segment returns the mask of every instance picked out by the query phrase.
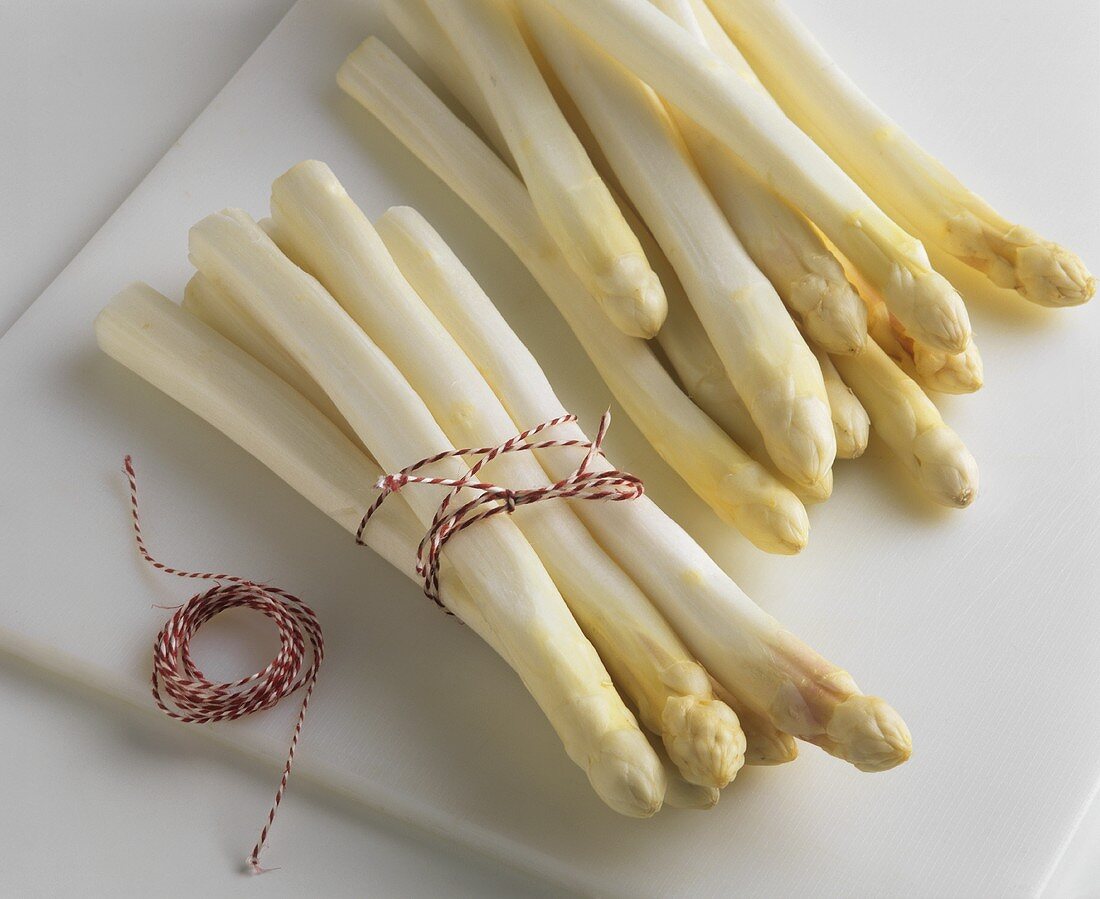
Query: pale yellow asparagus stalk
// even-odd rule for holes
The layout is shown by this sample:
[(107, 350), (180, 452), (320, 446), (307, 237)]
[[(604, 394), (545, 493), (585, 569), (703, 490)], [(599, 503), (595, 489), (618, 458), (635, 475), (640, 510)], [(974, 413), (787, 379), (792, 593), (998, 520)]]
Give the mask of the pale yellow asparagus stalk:
[(542, 220), (572, 266), (615, 325), (628, 335), (649, 338), (658, 332), (666, 314), (664, 293), (641, 248), (575, 135), (561, 113), (530, 54), (510, 8), (503, 0), (427, 0), (433, 14), (443, 27), (490, 108), (523, 177)]
[[(808, 220), (755, 177), (726, 147), (672, 104), (667, 105), (718, 205), (738, 235), (750, 256), (772, 283), (790, 310), (797, 316), (809, 338), (831, 352), (856, 352), (867, 338), (867, 313), (839, 264)], [(652, 0), (653, 4), (752, 82), (752, 71), (701, 0)]]
[[(272, 190), (272, 212), (282, 247), (291, 259), (315, 275), (375, 343), (398, 366), (452, 443), (468, 447), (502, 443), (515, 435), (517, 428), (474, 366), (404, 278), (369, 221), (322, 162), (299, 163), (275, 181)], [(638, 587), (596, 543), (568, 505), (550, 502), (519, 508), (512, 517), (538, 555), (617, 684), (641, 714), (641, 721), (662, 739), (670, 757), (687, 781), (720, 788), (732, 780), (743, 761), (744, 739), (734, 714), (713, 696), (706, 674)], [(505, 454), (483, 470), (483, 480), (524, 488), (546, 487), (551, 483), (531, 454)]]
[[(454, 565), (459, 577), (477, 597), (481, 612), (526, 685), (559, 734), (570, 757), (588, 774), (591, 784), (608, 805), (624, 814), (643, 818), (659, 810), (664, 790), (664, 771), (614, 688), (604, 666), (576, 623), (542, 564), (513, 522), (496, 517), (464, 531), (448, 547), (444, 564)], [(414, 461), (452, 447), (404, 377), (316, 281), (291, 263), (245, 213), (230, 210), (209, 216), (190, 230), (190, 258), (201, 273), (233, 294), (261, 324), (322, 387), (383, 468), (395, 471)], [(407, 491), (405, 497), (426, 530), (440, 500), (428, 491)], [(461, 477), (468, 469), (464, 463), (454, 460), (437, 466), (441, 477)]]
[(337, 77), (341, 86), (379, 119), (478, 213), (514, 251), (558, 308), (613, 393), (653, 447), (718, 515), (735, 526), (757, 546), (771, 552), (794, 553), (804, 547), (809, 529), (805, 511), (798, 499), (741, 449), (678, 388), (644, 341), (630, 338), (594, 320), (590, 298), (541, 224), (522, 182), (383, 43), (371, 37), (346, 59)]
[(821, 371), (774, 289), (749, 257), (704, 183), (659, 99), (648, 87), (574, 31), (538, 0), (522, 4), (529, 26), (605, 152), (622, 185), (672, 263), (733, 384), (763, 436), (770, 455), (780, 470), (799, 484), (815, 484), (830, 470), (837, 451)]
[[(777, 730), (816, 743), (865, 770), (883, 770), (907, 760), (911, 749), (910, 736), (899, 716), (883, 700), (863, 695), (845, 672), (821, 658), (755, 605), (680, 527), (646, 497), (627, 503), (575, 502), (576, 511), (596, 538), (642, 588), (713, 677)], [(396, 260), (441, 321), (490, 384), (514, 422), (543, 420), (562, 414), (562, 407), (538, 364), (454, 254), (423, 219), (410, 209), (391, 209), (377, 224)], [(551, 478), (564, 477), (578, 460), (561, 450), (538, 455)], [(579, 427), (562, 426), (561, 435), (585, 439)], [(609, 462), (596, 458), (593, 470), (607, 470)]]
[(1024, 227), (1009, 222), (969, 189), (895, 124), (845, 75), (808, 30), (782, 3), (775, 0), (708, 0), (714, 12), (748, 58), (759, 77), (790, 118), (840, 164), (887, 213), (930, 246), (937, 247), (980, 272), (999, 287), (1014, 289), (1027, 299), (1043, 306), (1068, 306), (1083, 303), (1095, 294), (1095, 281), (1075, 254)]
[(852, 389), (866, 410), (873, 428), (934, 501), (953, 508), (965, 508), (972, 503), (978, 491), (978, 470), (975, 460), (956, 433), (945, 424), (938, 410), (921, 389), (874, 341), (869, 341), (863, 352), (854, 356), (834, 356), (833, 361), (847, 385)]
[(561, 13), (577, 28), (734, 151), (755, 174), (814, 222), (875, 285), (893, 310), (915, 336), (947, 351), (962, 352), (969, 338), (970, 324), (963, 301), (949, 283), (933, 270), (923, 246), (877, 208), (864, 192), (769, 100), (712, 52), (645, 0), (541, 0)]
[(815, 346), (813, 349), (821, 368), (827, 390), (838, 450), (838, 457), (844, 459), (856, 459), (864, 454), (869, 440), (870, 422), (866, 411), (854, 393), (844, 382), (825, 349)]
[(322, 389), (282, 347), (259, 327), (244, 308), (226, 291), (219, 288), (197, 272), (186, 284), (182, 307), (255, 358), (304, 396), (351, 440), (362, 446), (354, 431)]

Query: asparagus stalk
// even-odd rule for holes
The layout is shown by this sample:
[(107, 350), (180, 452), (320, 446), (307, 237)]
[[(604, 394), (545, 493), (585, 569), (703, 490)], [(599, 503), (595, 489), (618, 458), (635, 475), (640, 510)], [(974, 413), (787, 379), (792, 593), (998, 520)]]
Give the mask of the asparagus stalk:
[[(820, 657), (754, 604), (677, 524), (645, 497), (629, 503), (575, 503), (576, 509), (595, 537), (651, 599), (694, 654), (718, 682), (779, 731), (813, 742), (864, 770), (883, 770), (907, 760), (911, 750), (910, 735), (896, 712), (882, 700), (863, 695), (845, 672)], [(408, 209), (392, 209), (383, 216), (378, 227), (403, 272), (485, 378), (515, 422), (540, 420), (562, 413), (562, 407), (536, 360), (512, 331), (466, 269), (424, 220)], [(539, 460), (552, 478), (563, 477), (575, 463), (566, 452), (542, 453)], [(562, 433), (584, 438), (578, 428), (569, 425)], [(608, 462), (596, 459), (596, 468), (607, 470)]]
[(794, 553), (804, 546), (809, 528), (804, 508), (794, 495), (746, 454), (678, 389), (644, 341), (630, 338), (593, 320), (589, 297), (543, 227), (521, 182), (383, 43), (371, 37), (345, 61), (338, 76), (340, 85), (379, 119), (473, 208), (513, 250), (557, 306), (612, 392), (654, 448), (723, 519), (733, 524), (757, 546), (771, 552)]
[[(402, 275), (375, 230), (326, 165), (313, 161), (298, 164), (274, 182), (271, 209), (284, 252), (316, 277), (408, 379), (447, 436), (455, 445), (497, 445), (513, 436), (517, 428), (476, 369)], [(662, 738), (668, 754), (685, 779), (701, 786), (722, 787), (732, 780), (743, 761), (744, 737), (730, 708), (714, 699), (706, 673), (636, 585), (597, 545), (570, 507), (557, 502), (519, 508), (512, 517), (541, 559), (580, 624), (647, 727)], [(502, 455), (484, 470), (486, 480), (534, 488), (551, 484), (535, 458), (528, 454)]]
[(561, 13), (568, 21), (734, 151), (756, 175), (809, 217), (880, 290), (888, 305), (916, 337), (947, 351), (962, 352), (971, 330), (963, 301), (949, 283), (933, 270), (923, 246), (878, 209), (863, 191), (819, 148), (778, 110), (774, 103), (749, 84), (717, 56), (644, 0), (604, 0), (598, 4), (582, 0), (541, 0)]
[[(577, 625), (543, 566), (513, 523), (497, 517), (465, 531), (447, 548), (446, 561), (477, 596), (481, 612), (528, 688), (561, 737), (568, 754), (586, 772), (593, 787), (609, 806), (624, 814), (644, 818), (659, 810), (664, 790), (664, 773), (632, 716), (615, 691), (605, 667)], [(404, 377), (314, 279), (293, 265), (246, 214), (232, 210), (209, 216), (190, 230), (190, 257), (200, 272), (232, 294), (323, 388), (378, 461), (390, 471), (452, 447)], [(426, 530), (439, 502), (426, 491), (408, 491), (407, 500)], [(437, 467), (443, 477), (460, 477), (468, 469), (456, 459)]]
[[(1095, 294), (1095, 281), (1076, 255), (1027, 228), (1009, 222), (969, 189), (895, 124), (845, 75), (801, 22), (777, 0), (709, 0), (712, 9), (744, 53), (762, 81), (790, 118), (851, 175), (884, 210), (914, 234), (980, 272), (998, 286), (1017, 290), (1026, 299), (1044, 306), (1068, 306), (1083, 303)], [(915, 336), (925, 337), (902, 319)]]
[(450, 35), (452, 44), (480, 89), (518, 166), (542, 220), (566, 258), (617, 327), (630, 336), (649, 338), (658, 332), (666, 314), (664, 294), (641, 249), (581, 145), (561, 113), (530, 54), (509, 7), (501, 0), (426, 0), (437, 20)]
[(856, 396), (845, 383), (825, 350), (814, 346), (814, 351), (821, 368), (827, 390), (838, 450), (838, 457), (845, 459), (859, 458), (866, 450), (869, 438), (870, 422), (866, 411)]
[[(831, 352), (852, 353), (861, 348), (867, 337), (867, 313), (836, 259), (807, 220), (746, 169), (740, 160), (716, 139), (673, 105), (667, 105), (713, 196), (760, 270), (768, 277), (789, 309), (796, 315), (810, 339)], [(758, 85), (749, 67), (701, 0), (652, 0), (655, 6), (688, 31), (701, 45), (708, 46), (745, 78)]]
[(975, 460), (956, 433), (945, 424), (938, 410), (916, 383), (901, 370), (876, 342), (871, 341), (860, 354), (853, 356), (833, 356), (833, 361), (840, 374), (865, 408), (873, 428), (898, 457), (932, 499), (945, 506), (964, 509), (977, 497), (978, 472)]
[(631, 74), (567, 28), (563, 21), (536, 1), (523, 6), (534, 35), (595, 134), (625, 190), (672, 263), (733, 384), (763, 436), (770, 455), (780, 470), (799, 484), (815, 484), (831, 469), (836, 450), (821, 371), (774, 289), (748, 256), (706, 187), (657, 97)]

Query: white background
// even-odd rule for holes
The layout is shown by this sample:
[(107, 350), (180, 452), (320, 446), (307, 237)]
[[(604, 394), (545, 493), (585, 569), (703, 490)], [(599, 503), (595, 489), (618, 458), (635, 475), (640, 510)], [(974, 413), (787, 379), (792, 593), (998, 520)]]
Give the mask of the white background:
[[(0, 84), (6, 121), (0, 134), (0, 265), (6, 287), (0, 301), (0, 334), (46, 285), (258, 44), (289, 2), (145, 2), (111, 3), (5, 3), (0, 17)], [(268, 772), (170, 733), (73, 692), (40, 681), (6, 662), (0, 669), (0, 701), (20, 728), (18, 741), (8, 741), (3, 760), (11, 783), (0, 822), (9, 852), (0, 884), (21, 893), (48, 894), (79, 881), (96, 893), (111, 883), (145, 891), (172, 883), (162, 859), (177, 857), (165, 848), (183, 842), (204, 858), (221, 858), (251, 826), (256, 815), (222, 798), (238, 778), (268, 778)], [(1060, 59), (1052, 20), (1089, 25), (1095, 49), (1098, 15), (1073, 15), (1087, 3), (1049, 3), (1048, 27), (1038, 30), (1013, 11), (1034, 5), (974, 2), (952, 15), (953, 30), (945, 31), (944, 4), (929, 4), (925, 14), (899, 1), (867, 28), (890, 34), (893, 50), (867, 42), (865, 63), (844, 63), (863, 84), (873, 77), (877, 95), (917, 134), (958, 104), (980, 102), (984, 83), (997, 86), (988, 96), (1015, 98), (996, 120), (954, 140), (952, 164), (968, 174), (997, 166), (988, 181), (1004, 185), (1004, 172), (1035, 173), (1049, 190), (1050, 204), (1026, 211), (1026, 220), (1061, 238), (1056, 226), (1059, 204), (1097, 203), (1096, 179), (1080, 188), (1081, 168), (1057, 165), (1062, 134), (1081, 116), (1096, 116), (1096, 59)], [(535, 887), (517, 879), (492, 875), (486, 868), (347, 807), (338, 807), (306, 784), (279, 825), (285, 839), (309, 840), (324, 863), (311, 867), (309, 885), (292, 869), (262, 880), (264, 891), (317, 890), (392, 894), (400, 883), (402, 895), (514, 893)], [(140, 845), (113, 846), (99, 823), (119, 814), (149, 818)], [(132, 771), (162, 776), (165, 794), (154, 797), (127, 789)], [(1086, 832), (1067, 858), (1066, 874), (1086, 863), (1093, 843)], [(935, 70), (912, 59), (920, 47), (935, 61), (954, 54), (956, 65)], [(836, 3), (840, 13), (858, 23), (864, 3)], [(209, 890), (228, 890), (223, 868), (209, 871)], [(1021, 124), (1038, 120), (1059, 124), (1038, 133)], [(1078, 54), (1091, 43), (1076, 35), (1066, 43)], [(801, 2), (811, 20), (828, 15)], [(349, 886), (348, 870), (370, 873)], [(892, 34), (887, 22), (904, 17), (904, 25)], [(1083, 894), (1067, 880), (1058, 892)]]

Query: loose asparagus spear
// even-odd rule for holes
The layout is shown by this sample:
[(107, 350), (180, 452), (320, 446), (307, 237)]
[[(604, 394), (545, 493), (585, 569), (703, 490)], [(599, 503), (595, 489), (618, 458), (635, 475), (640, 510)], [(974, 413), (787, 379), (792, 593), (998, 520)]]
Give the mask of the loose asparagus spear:
[[(1070, 306), (1085, 302), (1095, 294), (1096, 283), (1077, 256), (1029, 229), (1008, 222), (907, 135), (846, 76), (807, 29), (787, 8), (775, 0), (709, 0), (714, 12), (748, 58), (758, 76), (793, 121), (833, 157), (883, 209), (928, 244), (938, 246), (1000, 287), (1014, 289), (1027, 299), (1043, 306)], [(910, 328), (916, 337), (925, 336)]]
[(491, 225), (529, 269), (563, 315), (610, 389), (653, 447), (715, 511), (763, 550), (784, 553), (798, 552), (807, 540), (808, 520), (799, 500), (745, 453), (680, 391), (645, 343), (593, 322), (589, 297), (542, 226), (522, 182), (382, 43), (371, 37), (344, 62), (337, 79), (343, 88), (377, 117)]
[[(755, 262), (772, 283), (790, 310), (796, 315), (809, 337), (830, 352), (852, 353), (861, 348), (867, 337), (866, 311), (837, 261), (810, 223), (744, 167), (743, 163), (716, 139), (672, 104), (667, 105), (716, 201)], [(702, 0), (650, 0), (704, 46), (708, 46), (748, 81), (757, 84), (746, 62), (712, 16)]]
[(562, 20), (536, 0), (522, 6), (533, 33), (598, 139), (621, 183), (673, 265), (734, 386), (755, 421), (778, 468), (799, 484), (813, 485), (831, 469), (836, 448), (821, 371), (772, 286), (749, 257), (702, 180), (658, 98), (635, 77), (567, 27)]
[[(644, 818), (659, 810), (664, 790), (663, 771), (631, 714), (622, 703), (594, 649), (581, 632), (548, 574), (514, 524), (498, 517), (464, 531), (448, 548), (445, 559), (476, 594), (483, 614), (531, 692), (557, 730), (570, 757), (586, 771), (596, 792), (615, 810)], [(230, 210), (209, 216), (190, 230), (190, 257), (200, 272), (230, 292), (323, 388), (378, 461), (390, 471), (452, 447), (404, 377), (314, 279), (293, 265), (246, 214)], [(422, 491), (407, 493), (407, 500), (426, 530), (430, 526), (439, 499)], [(443, 477), (461, 477), (468, 468), (454, 459), (438, 467)]]
[(963, 301), (949, 283), (933, 270), (922, 245), (880, 211), (859, 187), (818, 147), (764, 97), (718, 57), (644, 0), (542, 0), (688, 115), (737, 153), (755, 174), (808, 216), (881, 291), (889, 306), (915, 336), (945, 351), (962, 352), (970, 336), (970, 324)]
[[(576, 510), (599, 541), (644, 591), (715, 679), (779, 731), (811, 741), (864, 770), (885, 770), (908, 759), (911, 749), (910, 735), (897, 713), (881, 699), (863, 695), (845, 672), (821, 658), (755, 605), (679, 526), (645, 497), (627, 504), (576, 503)], [(561, 414), (561, 405), (535, 359), (512, 331), (466, 269), (423, 219), (409, 209), (392, 209), (377, 224), (402, 271), (488, 381), (514, 421), (543, 420), (546, 415)], [(541, 454), (540, 461), (551, 477), (562, 477), (575, 462), (561, 455)], [(584, 437), (577, 427), (568, 425), (562, 432)], [(598, 468), (606, 469), (607, 463), (597, 459)]]
[(569, 262), (617, 327), (630, 336), (649, 338), (658, 332), (666, 314), (664, 292), (637, 242), (582, 147), (562, 115), (529, 52), (510, 8), (500, 0), (427, 0), (431, 8), (486, 100), (532, 195), (540, 217)]
[[(326, 165), (310, 161), (295, 166), (275, 181), (272, 190), (272, 212), (283, 251), (316, 277), (408, 379), (449, 439), (457, 445), (493, 445), (511, 438), (517, 429), (477, 370), (403, 277), (375, 230)], [(519, 508), (512, 517), (543, 562), (581, 626), (646, 726), (661, 738), (671, 759), (688, 782), (718, 788), (732, 780), (743, 761), (744, 737), (730, 708), (715, 700), (705, 672), (631, 579), (602, 551), (570, 508), (560, 503), (545, 503)], [(551, 484), (535, 458), (528, 454), (506, 454), (484, 469), (485, 480), (532, 489)]]
[(945, 424), (938, 410), (913, 380), (907, 376), (874, 341), (870, 341), (862, 352), (855, 356), (833, 356), (833, 361), (843, 379), (859, 399), (870, 418), (871, 426), (898, 457), (934, 501), (946, 506), (962, 509), (971, 504), (976, 496), (978, 487), (978, 469), (975, 461), (956, 433)]

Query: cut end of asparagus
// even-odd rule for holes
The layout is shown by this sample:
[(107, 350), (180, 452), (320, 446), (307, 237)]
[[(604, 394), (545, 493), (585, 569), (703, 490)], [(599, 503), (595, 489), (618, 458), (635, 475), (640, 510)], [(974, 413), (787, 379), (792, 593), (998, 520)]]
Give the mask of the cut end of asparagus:
[(670, 758), (686, 781), (699, 786), (721, 788), (731, 782), (743, 765), (746, 745), (745, 736), (736, 715), (725, 703), (715, 699), (702, 699), (694, 695), (669, 698), (662, 713), (662, 733), (664, 744)]
[(907, 761), (912, 753), (912, 740), (909, 730), (900, 716), (888, 703), (877, 697), (856, 694), (837, 705), (829, 722), (826, 734), (809, 740), (832, 754), (849, 762), (862, 771), (874, 773), (889, 770)]
[(761, 491), (754, 492), (757, 496), (766, 495), (769, 500), (745, 503), (746, 491), (741, 481), (734, 476), (727, 477), (722, 501), (733, 510), (731, 518), (740, 531), (759, 549), (773, 554), (792, 555), (799, 553), (807, 545), (809, 536), (809, 521), (804, 505), (791, 491), (763, 483), (765, 475), (761, 473)]
[(866, 343), (868, 327), (866, 306), (840, 271), (840, 279), (810, 272), (791, 288), (790, 307), (799, 311), (806, 333), (812, 341), (830, 353), (852, 355), (860, 351)]
[(626, 817), (649, 818), (661, 809), (667, 784), (665, 773), (660, 761), (643, 734), (636, 728), (624, 728), (607, 733), (603, 738), (598, 753), (587, 769), (589, 781), (596, 792), (609, 807)]
[(915, 274), (903, 273), (899, 268), (881, 293), (887, 305), (900, 319), (911, 337), (943, 352), (955, 354), (964, 352), (972, 336), (970, 321), (965, 305), (960, 295), (942, 276), (931, 270)]
[(601, 305), (618, 328), (631, 336), (649, 339), (657, 335), (667, 316), (667, 301), (663, 286), (644, 256), (630, 254), (619, 257), (610, 271), (598, 278), (596, 286), (601, 295)]
[(1047, 307), (1062, 307), (1080, 305), (1090, 300), (1096, 293), (1096, 281), (1077, 255), (1058, 245), (1047, 241), (1041, 241), (1019, 249), (1016, 254), (1016, 272), (1019, 292), (1030, 301)]
[(920, 483), (933, 499), (944, 506), (961, 509), (969, 506), (977, 496), (979, 481), (978, 467), (974, 458), (954, 431), (943, 425), (920, 434), (913, 440), (913, 453), (917, 463)]

